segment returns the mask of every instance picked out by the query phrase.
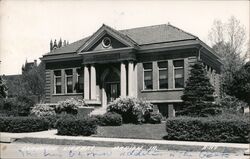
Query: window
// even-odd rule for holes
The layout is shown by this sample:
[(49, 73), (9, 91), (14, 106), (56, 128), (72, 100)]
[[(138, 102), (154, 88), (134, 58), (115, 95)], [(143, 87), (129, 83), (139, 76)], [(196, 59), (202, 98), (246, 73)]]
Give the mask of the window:
[(175, 60), (174, 62), (173, 60), (174, 70), (174, 84), (175, 88), (184, 88), (184, 61), (182, 60)]
[(143, 64), (144, 72), (144, 88), (145, 90), (149, 89), (153, 89), (152, 80), (152, 63), (145, 63)]
[(104, 48), (107, 48), (111, 46), (111, 39), (107, 37), (106, 37), (102, 40), (102, 44)]
[(73, 93), (73, 73), (72, 69), (67, 69), (69, 70), (65, 70), (66, 80), (65, 84), (66, 82), (66, 93)]
[(55, 94), (59, 94), (62, 93), (62, 81), (61, 74), (61, 70), (56, 70), (58, 71), (54, 71), (54, 92)]
[(168, 87), (168, 62), (166, 61), (162, 62), (158, 62), (159, 78), (159, 89), (167, 89)]
[(77, 93), (83, 93), (84, 87), (84, 75), (83, 77), (84, 74), (82, 69), (78, 68), (77, 71), (77, 82), (75, 86), (75, 89)]

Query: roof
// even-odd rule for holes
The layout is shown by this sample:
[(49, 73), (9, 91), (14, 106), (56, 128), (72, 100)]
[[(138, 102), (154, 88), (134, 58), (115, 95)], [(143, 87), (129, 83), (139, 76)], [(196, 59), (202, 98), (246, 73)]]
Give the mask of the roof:
[[(123, 30), (116, 30), (106, 25), (102, 25), (105, 27), (114, 31), (118, 34), (125, 39), (130, 41), (139, 46), (148, 45), (152, 44), (163, 43), (179, 41), (197, 39), (197, 37), (178, 28), (169, 24), (161, 24), (163, 25), (158, 25), (142, 27)], [(84, 45), (91, 36), (90, 36), (77, 41), (63, 47), (57, 49), (51, 52), (51, 54), (72, 53), (77, 51), (80, 47)]]

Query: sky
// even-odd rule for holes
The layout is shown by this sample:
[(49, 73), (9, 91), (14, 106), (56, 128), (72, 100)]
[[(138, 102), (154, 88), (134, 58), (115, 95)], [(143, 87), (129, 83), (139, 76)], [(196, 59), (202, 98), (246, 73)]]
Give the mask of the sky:
[(208, 34), (215, 19), (219, 19), (225, 22), (233, 15), (246, 27), (247, 35), (249, 35), (249, 15), (250, 1), (170, 1), (155, 1), (151, 0), (143, 1), (144, 0), (132, 1), (128, 0), (124, 1), (120, 0), (107, 1), (103, 0), (89, 1), (72, 0), (74, 1), (64, 0), (0, 0), (0, 74), (10, 75), (21, 73), (21, 68), (25, 61), (31, 62), (42, 57), (43, 54), (49, 52), (49, 43), (51, 39), (58, 39), (68, 40), (70, 43), (81, 39), (94, 33), (103, 23), (117, 29), (125, 29), (137, 27), (171, 23), (175, 26), (195, 35), (205, 42), (209, 44)]

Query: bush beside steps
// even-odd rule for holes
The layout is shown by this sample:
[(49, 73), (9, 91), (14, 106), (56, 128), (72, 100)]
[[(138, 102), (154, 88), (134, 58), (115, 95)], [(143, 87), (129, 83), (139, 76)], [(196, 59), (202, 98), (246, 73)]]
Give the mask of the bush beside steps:
[(122, 116), (120, 114), (113, 112), (108, 112), (102, 115), (93, 115), (93, 117), (97, 119), (97, 124), (101, 126), (118, 126), (122, 125)]
[(0, 132), (12, 132), (16, 133), (31, 132), (41, 131), (48, 130), (49, 126), (49, 125), (48, 121), (41, 118), (33, 117), (0, 117)]
[(56, 126), (58, 133), (58, 135), (62, 135), (79, 136), (77, 135), (89, 136), (96, 133), (97, 131), (97, 120), (94, 118), (87, 117), (87, 118), (78, 119), (76, 118), (67, 118), (58, 120)]

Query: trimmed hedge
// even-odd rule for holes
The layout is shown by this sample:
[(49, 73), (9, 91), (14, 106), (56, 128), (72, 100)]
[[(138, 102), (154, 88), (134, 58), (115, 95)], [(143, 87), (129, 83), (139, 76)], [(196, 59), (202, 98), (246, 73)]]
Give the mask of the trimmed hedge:
[(122, 125), (122, 116), (120, 114), (112, 112), (108, 112), (102, 115), (100, 115), (92, 116), (97, 119), (97, 121), (98, 125), (105, 126), (118, 126)]
[(47, 120), (41, 119), (43, 118), (29, 117), (0, 117), (0, 132), (13, 132), (17, 133), (28, 132), (32, 132), (48, 130), (49, 125)]
[(96, 133), (97, 131), (97, 120), (94, 118), (85, 118), (81, 119), (71, 118), (64, 118), (66, 119), (61, 119), (57, 121), (56, 127), (58, 132), (58, 135), (62, 135), (79, 136), (77, 135), (89, 136)]
[(182, 117), (178, 117), (180, 118), (176, 118), (168, 119), (166, 122), (166, 128), (167, 134), (166, 139), (171, 140), (177, 140), (198, 141), (221, 142), (245, 143), (250, 143), (250, 125), (249, 121), (241, 118), (230, 118), (218, 117), (202, 118)]

